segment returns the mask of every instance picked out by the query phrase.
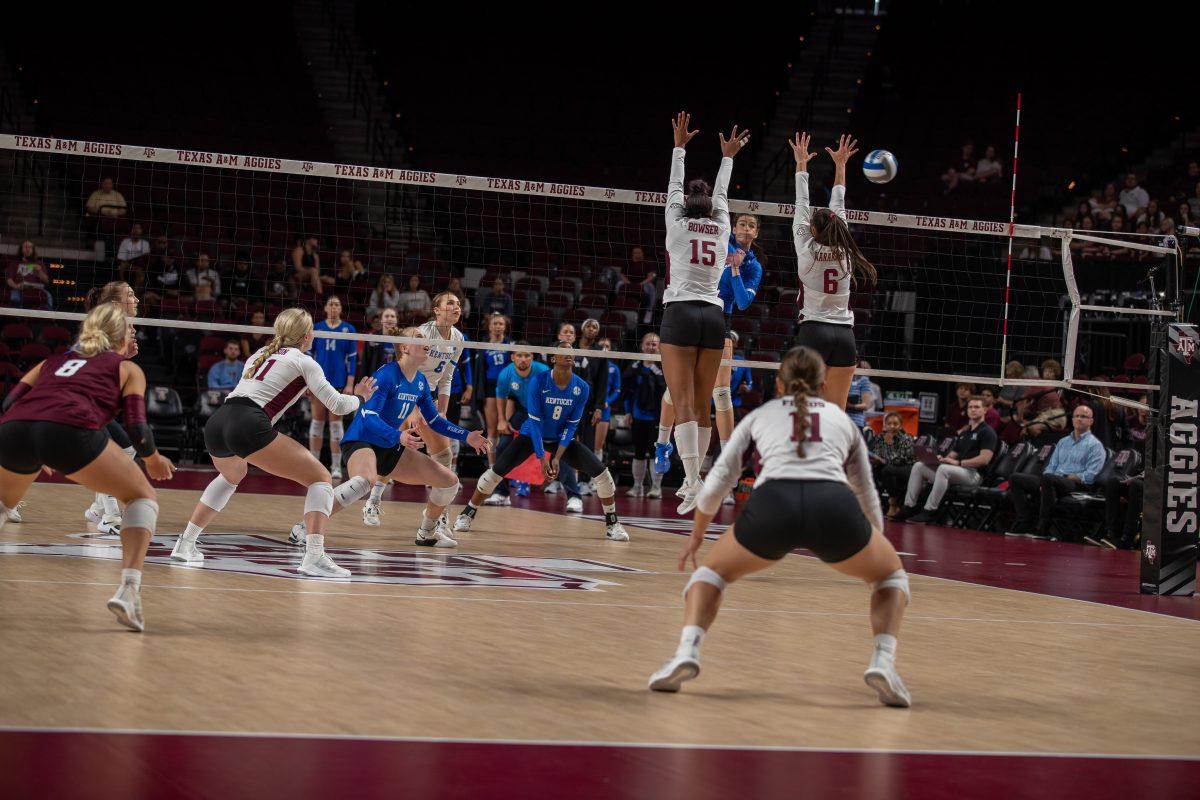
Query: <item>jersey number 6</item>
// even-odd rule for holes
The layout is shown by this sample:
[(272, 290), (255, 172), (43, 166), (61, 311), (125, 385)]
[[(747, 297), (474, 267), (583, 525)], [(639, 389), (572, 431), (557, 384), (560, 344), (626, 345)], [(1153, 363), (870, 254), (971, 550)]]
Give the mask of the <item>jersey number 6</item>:
[(691, 258), (692, 264), (713, 267), (716, 263), (716, 258), (715, 243), (711, 241), (704, 241), (692, 239), (691, 244), (692, 253)]

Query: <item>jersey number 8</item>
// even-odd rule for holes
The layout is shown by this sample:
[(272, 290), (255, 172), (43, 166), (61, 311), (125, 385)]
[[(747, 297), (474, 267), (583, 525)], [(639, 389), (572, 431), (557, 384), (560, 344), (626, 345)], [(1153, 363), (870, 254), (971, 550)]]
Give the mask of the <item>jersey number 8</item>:
[(553, 407), (552, 419), (557, 420), (562, 416), (563, 407), (557, 405)]
[(54, 375), (58, 377), (70, 377), (77, 373), (81, 368), (87, 364), (87, 360), (81, 359), (73, 359), (65, 362), (55, 371)]

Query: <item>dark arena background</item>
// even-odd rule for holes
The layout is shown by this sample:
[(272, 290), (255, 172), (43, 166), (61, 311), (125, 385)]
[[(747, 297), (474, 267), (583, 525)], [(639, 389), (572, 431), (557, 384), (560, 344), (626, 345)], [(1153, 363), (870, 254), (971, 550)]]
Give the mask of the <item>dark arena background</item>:
[[(1195, 798), (1200, 795), (1200, 606), (1196, 585), (1200, 280), (1200, 122), (1193, 8), (970, 2), (808, 2), (779, 7), (425, 7), (340, 0), (269, 1), (189, 7), (11, 7), (0, 30), (0, 387), (10, 424), (29, 370), (68, 352), (106, 284), (128, 283), (149, 429), (175, 476), (151, 482), (159, 509), (139, 578), (146, 630), (134, 634), (104, 610), (140, 512), (50, 468), (10, 498), (16, 471), (0, 476), (0, 798), (597, 797)], [(658, 344), (669, 277), (664, 216), (675, 114), (684, 109), (700, 134), (687, 146), (686, 177), (713, 180), (721, 160), (717, 132), (750, 131), (728, 183), (732, 218), (754, 221), (754, 241), (729, 246), (762, 266), (758, 293), (732, 316), (731, 401), (736, 422), (776, 399), (780, 365), (801, 334), (792, 135), (812, 134), (811, 205), (830, 204), (839, 135), (858, 140), (844, 179), (848, 229), (879, 279), (854, 281), (849, 300), (858, 358), (847, 407), (869, 453), (889, 541), (912, 585), (895, 663), (912, 695), (911, 708), (886, 707), (860, 676), (869, 652), (871, 588), (802, 548), (729, 587), (704, 645), (704, 672), (676, 695), (646, 687), (676, 640), (689, 575), (679, 567), (694, 515), (677, 513), (686, 468), (677, 452), (655, 465), (663, 379)], [(285, 308), (302, 307), (319, 324), (313, 352), (342, 348), (335, 388), (348, 394), (416, 342), (400, 331), (434, 319), (434, 299), (452, 293), (465, 339), (445, 416), (507, 448), (503, 370), (512, 359), (550, 364), (569, 347), (592, 400), (574, 437), (612, 476), (623, 541), (600, 497), (604, 477), (546, 480), (532, 460), (501, 480), (466, 532), (454, 524), (491, 462), (465, 443), (453, 455), (462, 487), (447, 508), (451, 547), (417, 547), (428, 488), (399, 482), (327, 519), (324, 551), (349, 577), (305, 574), (306, 548), (288, 541), (307, 508), (306, 485), (253, 467), (197, 544), (203, 560), (175, 557), (216, 471), (204, 434)], [(349, 428), (308, 393), (273, 428), (344, 487), (338, 437)], [(949, 465), (977, 425), (996, 443), (963, 479), (927, 493), (923, 460)], [(761, 465), (752, 457), (707, 530), (701, 561), (752, 502)], [(868, 181), (863, 164), (881, 149), (899, 166), (885, 183)], [(0, 435), (0, 466), (26, 454)], [(700, 471), (722, 451), (713, 440)]]

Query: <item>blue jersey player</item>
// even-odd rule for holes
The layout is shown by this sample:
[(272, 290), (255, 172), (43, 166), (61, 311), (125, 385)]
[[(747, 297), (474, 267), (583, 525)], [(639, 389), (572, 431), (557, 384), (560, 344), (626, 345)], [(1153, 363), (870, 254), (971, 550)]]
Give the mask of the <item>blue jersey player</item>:
[[(326, 378), (332, 385), (349, 393), (353, 391), (354, 376), (357, 364), (357, 342), (350, 339), (318, 338), (314, 339), (310, 354), (320, 366)], [(340, 453), (344, 430), (340, 416), (331, 413), (310, 395), (312, 414), (309, 433), (309, 450), (319, 460), (323, 446), (325, 421), (329, 419), (331, 463), (331, 476), (335, 482), (342, 479), (342, 471)], [(325, 304), (326, 319), (314, 325), (314, 332), (356, 333), (355, 327), (341, 319), (342, 304), (338, 296), (330, 294)]]
[(498, 454), (494, 465), (479, 478), (474, 495), (456, 519), (454, 532), (469, 531), (479, 508), (507, 474), (533, 454), (543, 461), (543, 474), (551, 481), (558, 475), (560, 464), (565, 462), (592, 481), (605, 513), (606, 539), (628, 542), (629, 536), (617, 518), (615, 503), (615, 483), (609, 471), (588, 447), (575, 440), (575, 432), (583, 417), (589, 395), (589, 385), (573, 373), (574, 357), (569, 355), (554, 355), (552, 369), (529, 379), (525, 405), (528, 416), (511, 444)]

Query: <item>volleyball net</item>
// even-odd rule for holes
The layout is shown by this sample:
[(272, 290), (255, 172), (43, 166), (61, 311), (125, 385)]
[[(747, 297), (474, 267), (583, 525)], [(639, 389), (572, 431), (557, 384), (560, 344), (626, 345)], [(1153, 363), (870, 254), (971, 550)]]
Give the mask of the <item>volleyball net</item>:
[[(189, 409), (206, 392), (206, 371), (219, 360), (224, 337), (268, 333), (271, 320), (282, 308), (299, 304), (321, 320), (329, 296), (337, 295), (355, 334), (320, 334), (368, 343), (397, 342), (374, 322), (382, 308), (395, 307), (400, 326), (429, 320), (428, 299), (452, 289), (467, 302), (461, 327), (473, 349), (486, 347), (488, 319), (496, 309), (511, 319), (508, 337), (534, 353), (553, 354), (561, 325), (596, 319), (619, 367), (658, 358), (641, 353), (642, 337), (658, 329), (665, 278), (663, 191), (635, 190), (102, 143), (0, 134), (0, 250), (8, 266), (0, 316), (6, 325), (0, 363), (9, 384), (38, 356), (61, 345), (62, 328), (73, 331), (89, 290), (113, 280), (128, 280), (140, 296), (141, 357), (152, 384), (173, 386)], [(1152, 319), (1166, 315), (1142, 280), (1149, 266), (1178, 264), (1174, 244), (1151, 237), (1097, 235), (1040, 226), (849, 210), (849, 227), (880, 275), (876, 285), (856, 284), (851, 303), (864, 373), (887, 394), (950, 396), (952, 383), (1107, 389), (1130, 402), (1151, 387), (1144, 370)], [(791, 205), (734, 199), (732, 215), (751, 214), (759, 225), (753, 249), (764, 271), (753, 304), (735, 313), (739, 400), (750, 407), (773, 394), (774, 369), (795, 338), (798, 294)], [(1039, 366), (1048, 359), (1063, 365), (1062, 378), (1042, 379)], [(1004, 370), (1013, 360), (1023, 367), (1019, 378)], [(663, 151), (664, 188), (669, 164)]]

